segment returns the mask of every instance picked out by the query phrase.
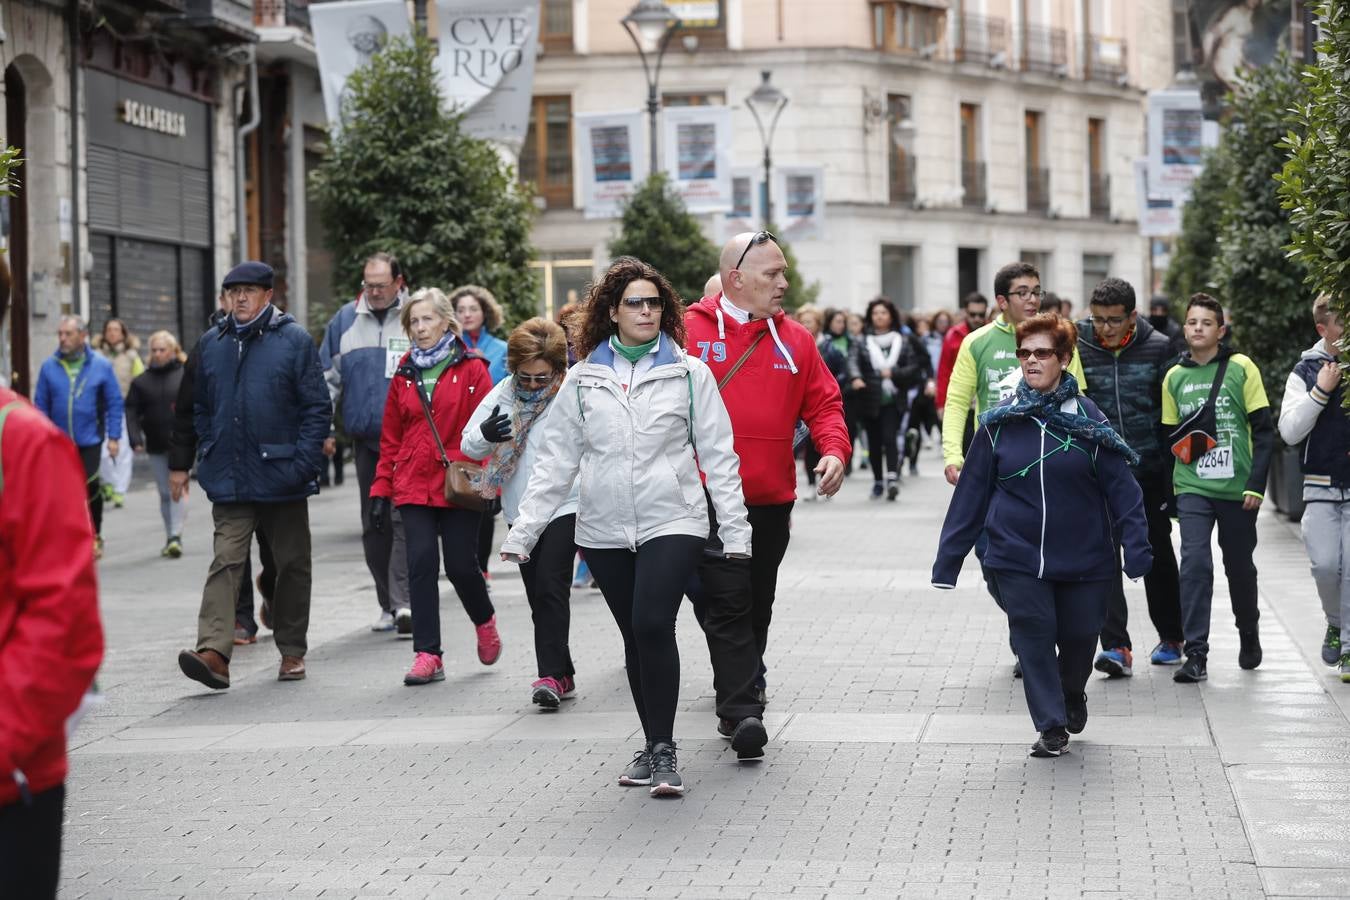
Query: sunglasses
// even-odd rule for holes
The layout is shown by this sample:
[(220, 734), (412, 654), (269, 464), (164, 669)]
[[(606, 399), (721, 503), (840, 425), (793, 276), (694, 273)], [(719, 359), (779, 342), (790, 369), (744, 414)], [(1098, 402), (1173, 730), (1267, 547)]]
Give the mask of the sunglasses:
[(757, 233), (753, 236), (740, 256), (735, 268), (739, 270), (750, 249), (753, 247), (772, 241), (777, 244), (776, 236), (766, 230)]
[(515, 379), (522, 384), (544, 386), (551, 382), (556, 374), (551, 373), (544, 375), (532, 375), (521, 373), (516, 373)]
[(1029, 359), (1034, 355), (1037, 360), (1042, 361), (1046, 361), (1052, 358), (1056, 357), (1056, 351), (1052, 348), (1023, 348), (1019, 347), (1015, 352), (1017, 359), (1021, 361), (1025, 361)]
[(650, 297), (633, 297), (621, 298), (615, 305), (636, 313), (644, 308), (659, 313), (664, 307), (664, 299), (658, 296)]

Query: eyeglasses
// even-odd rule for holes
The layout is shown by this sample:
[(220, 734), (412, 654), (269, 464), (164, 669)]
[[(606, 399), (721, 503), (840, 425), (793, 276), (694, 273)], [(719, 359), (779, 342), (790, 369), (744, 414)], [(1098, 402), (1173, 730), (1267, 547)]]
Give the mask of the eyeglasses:
[(367, 291), (382, 292), (393, 287), (394, 282), (377, 283), (362, 281), (362, 288)]
[(554, 378), (555, 374), (551, 372), (544, 375), (532, 375), (518, 372), (515, 376), (516, 380), (521, 384), (543, 386), (551, 382)]
[(750, 249), (755, 246), (763, 244), (770, 241), (777, 243), (776, 237), (771, 233), (766, 230), (759, 232), (752, 236), (734, 268), (739, 270)]
[(661, 296), (647, 297), (635, 297), (631, 297), (623, 298), (616, 304), (632, 312), (637, 312), (643, 309), (648, 309), (655, 312), (660, 312), (664, 306), (664, 300)]
[(1093, 316), (1088, 318), (1088, 322), (1095, 327), (1119, 327), (1129, 320), (1129, 316), (1119, 316), (1103, 317)]
[(1044, 299), (1045, 291), (1039, 287), (1032, 289), (1023, 287), (1016, 290), (1010, 291), (1005, 295), (1009, 298), (1015, 297), (1023, 301), (1030, 297), (1034, 297), (1039, 301)]
[(1026, 348), (1018, 347), (1015, 352), (1017, 359), (1024, 361), (1028, 360), (1034, 355), (1038, 361), (1046, 361), (1056, 356), (1056, 351), (1052, 348)]

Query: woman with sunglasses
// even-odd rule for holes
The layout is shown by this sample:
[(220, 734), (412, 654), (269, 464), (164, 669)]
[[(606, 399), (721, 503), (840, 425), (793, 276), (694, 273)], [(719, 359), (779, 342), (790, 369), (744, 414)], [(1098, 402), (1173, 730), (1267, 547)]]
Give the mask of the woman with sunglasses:
[(988, 548), (982, 562), (995, 578), (1009, 622), (1013, 646), (1021, 664), (1026, 700), (1038, 737), (1029, 755), (1055, 758), (1066, 751), (1070, 735), (1083, 731), (1088, 717), (1085, 689), (1119, 561), (1116, 534), (1124, 553), (1124, 574), (1136, 580), (1148, 572), (1153, 562), (1141, 491), (1127, 465), (1138, 460), (1095, 404), (1080, 393), (1077, 379), (1067, 370), (1077, 339), (1076, 326), (1054, 314), (1041, 314), (1018, 323), (1015, 334), (1022, 376), (1013, 396), (979, 416), (980, 427), (967, 456), (943, 526), (932, 582), (937, 588), (954, 589), (963, 561), (982, 531), (988, 534)]
[(686, 337), (682, 305), (667, 280), (651, 266), (631, 257), (620, 257), (593, 286), (585, 306), (573, 319), (573, 335), (580, 360), (568, 373), (543, 428), (539, 452), (514, 524), (502, 548), (502, 558), (526, 564), (538, 550), (539, 539), (577, 481), (578, 503), (575, 536), (623, 636), (628, 681), (646, 740), (618, 781), (623, 785), (649, 785), (652, 796), (683, 794), (684, 784), (677, 769), (674, 725), (681, 671), (674, 626), (688, 576), (699, 563), (709, 532), (708, 508), (698, 471), (703, 471), (726, 555), (749, 557), (750, 538), (730, 420), (707, 365), (683, 352)]
[[(516, 522), (525, 488), (539, 458), (544, 419), (553, 404), (567, 368), (568, 344), (564, 328), (543, 318), (531, 318), (516, 328), (507, 339), (506, 365), (511, 375), (496, 385), (471, 416), (462, 433), (460, 447), (467, 458), (487, 458), (484, 496), (495, 497), (500, 490), (503, 510), (508, 526)], [(532, 616), (538, 678), (531, 686), (531, 701), (547, 710), (558, 709), (561, 701), (575, 696), (575, 671), (568, 645), (570, 621), (569, 599), (575, 543), (577, 497), (575, 488), (554, 512), (540, 535), (530, 560), (520, 568)]]

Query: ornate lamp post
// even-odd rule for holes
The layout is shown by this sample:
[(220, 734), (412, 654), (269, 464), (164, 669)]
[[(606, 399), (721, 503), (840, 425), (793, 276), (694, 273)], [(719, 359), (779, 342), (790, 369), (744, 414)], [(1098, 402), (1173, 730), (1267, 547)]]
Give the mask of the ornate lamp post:
[[(657, 172), (657, 113), (659, 109), (658, 85), (664, 54), (680, 20), (661, 0), (639, 0), (632, 10), (620, 21), (637, 48), (648, 86), (647, 108), (649, 120), (650, 174)], [(649, 54), (655, 57), (649, 63)]]
[(770, 83), (771, 71), (761, 70), (761, 82), (745, 101), (755, 121), (761, 135), (763, 145), (765, 218), (764, 224), (766, 228), (773, 222), (771, 194), (771, 145), (778, 120), (789, 101), (788, 97)]

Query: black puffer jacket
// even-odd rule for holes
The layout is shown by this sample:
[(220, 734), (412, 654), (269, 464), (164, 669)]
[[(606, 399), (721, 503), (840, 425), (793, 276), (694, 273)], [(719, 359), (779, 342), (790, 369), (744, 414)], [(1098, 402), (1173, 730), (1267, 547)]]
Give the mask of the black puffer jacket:
[(169, 452), (179, 388), (184, 374), (183, 364), (176, 360), (163, 367), (148, 369), (132, 381), (125, 403), (127, 427), (133, 447), (144, 447), (149, 454), (163, 454)]
[(1139, 316), (1133, 338), (1123, 350), (1116, 352), (1104, 348), (1098, 341), (1090, 323), (1085, 320), (1078, 323), (1079, 352), (1087, 384), (1085, 393), (1103, 412), (1112, 426), (1140, 456), (1139, 472), (1152, 474), (1164, 471), (1168, 458), (1161, 427), (1161, 391), (1163, 377), (1176, 360), (1169, 338), (1153, 327), (1145, 317)]

